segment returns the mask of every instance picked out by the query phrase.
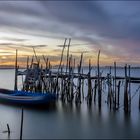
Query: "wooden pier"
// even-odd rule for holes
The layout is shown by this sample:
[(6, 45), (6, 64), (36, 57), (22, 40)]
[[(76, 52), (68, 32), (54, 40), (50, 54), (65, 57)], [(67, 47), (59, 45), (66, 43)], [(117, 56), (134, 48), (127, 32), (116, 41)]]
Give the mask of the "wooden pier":
[[(27, 57), (27, 65), (26, 70), (22, 71), (19, 71), (17, 64), (17, 52), (16, 50), (15, 83), (15, 91), (17, 88), (17, 82), (18, 76), (23, 76), (24, 80), (22, 90), (27, 91), (38, 92), (42, 92), (42, 94), (49, 92), (53, 94), (57, 94), (58, 98), (59, 98), (64, 102), (74, 102), (79, 105), (82, 101), (86, 99), (87, 103), (91, 105), (92, 101), (93, 101), (98, 103), (98, 107), (101, 108), (102, 104), (102, 96), (104, 89), (105, 86), (108, 87), (106, 91), (107, 91), (107, 104), (109, 105), (110, 109), (117, 110), (120, 108), (120, 94), (124, 94), (124, 104), (123, 102), (124, 111), (126, 112), (130, 111), (131, 101), (132, 96), (131, 95), (131, 83), (140, 83), (140, 77), (131, 77), (131, 67), (126, 65), (124, 67), (124, 71), (125, 75), (123, 76), (117, 76), (117, 66), (116, 62), (114, 62), (114, 66), (112, 66), (114, 71), (113, 75), (111, 72), (111, 66), (109, 71), (106, 76), (102, 76), (102, 74), (100, 70), (100, 49), (97, 56), (97, 64), (96, 68), (92, 69), (91, 61), (90, 59), (89, 61), (89, 65), (87, 69), (87, 73), (85, 73), (84, 74), (82, 65), (83, 59), (83, 53), (81, 53), (80, 61), (79, 62), (76, 68), (75, 60), (71, 54), (70, 53), (70, 45), (71, 39), (69, 39), (68, 45), (66, 45), (67, 39), (65, 39), (64, 44), (62, 49), (62, 53), (60, 57), (60, 63), (57, 69), (53, 69), (49, 60), (49, 59), (44, 56), (42, 57), (44, 61), (45, 67), (40, 63), (40, 59), (37, 56), (34, 49), (34, 53), (35, 55), (31, 58)], [(64, 51), (67, 47), (67, 57), (66, 66), (62, 65), (63, 59)], [(121, 85), (123, 81), (124, 85), (124, 93), (121, 92)], [(97, 74), (92, 76), (91, 71), (93, 70), (97, 72)], [(84, 88), (87, 87), (87, 91), (86, 95), (84, 92)], [(31, 59), (31, 62), (29, 62), (29, 59)], [(84, 96), (87, 95), (86, 97)], [(139, 105), (140, 107), (140, 102)]]

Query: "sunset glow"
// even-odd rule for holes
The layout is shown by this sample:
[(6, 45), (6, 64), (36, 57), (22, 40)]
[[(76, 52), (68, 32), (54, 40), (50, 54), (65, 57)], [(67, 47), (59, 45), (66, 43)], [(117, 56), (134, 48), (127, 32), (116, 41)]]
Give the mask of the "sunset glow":
[[(26, 65), (27, 56), (30, 56), (30, 59), (34, 54), (32, 46), (34, 47), (38, 56), (41, 58), (43, 55), (49, 58), (53, 65), (57, 65), (59, 64), (62, 47), (59, 47), (59, 45), (63, 45), (65, 38), (72, 38), (70, 49), (70, 53), (75, 57), (78, 63), (81, 53), (84, 52), (84, 61), (83, 65), (87, 65), (90, 58), (93, 64), (91, 65), (96, 65), (98, 51), (101, 50), (101, 56), (100, 61), (101, 65), (112, 65), (116, 61), (120, 65), (124, 65), (126, 62), (134, 66), (139, 66), (140, 58), (139, 59), (140, 47), (140, 43), (139, 39), (140, 35), (139, 28), (140, 17), (138, 16), (140, 12), (140, 2), (136, 1), (132, 2), (131, 1), (127, 2), (121, 1), (117, 2), (109, 1), (67, 1), (69, 2), (61, 1), (1, 1), (0, 6), (0, 65), (14, 65), (16, 48), (18, 51), (18, 64), (22, 66)], [(66, 48), (65, 53), (66, 54)]]

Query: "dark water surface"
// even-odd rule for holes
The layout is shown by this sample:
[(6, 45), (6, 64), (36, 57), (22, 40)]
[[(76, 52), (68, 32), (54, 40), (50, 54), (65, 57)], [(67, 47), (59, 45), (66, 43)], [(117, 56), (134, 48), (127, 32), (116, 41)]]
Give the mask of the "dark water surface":
[[(39, 110), (27, 108), (24, 109), (23, 137), (25, 139), (31, 139), (60, 138), (140, 138), (140, 113), (138, 107), (138, 95), (135, 96), (132, 101), (132, 105), (130, 114), (124, 114), (123, 107), (119, 110), (115, 112), (109, 110), (107, 104), (105, 103), (106, 95), (103, 95), (103, 102), (102, 108), (99, 112), (98, 105), (93, 103), (91, 106), (87, 106), (86, 101), (83, 101), (81, 105), (77, 106), (74, 104), (65, 104), (60, 101), (58, 101), (50, 107), (43, 110)], [(8, 139), (6, 138), (15, 139), (19, 139), (20, 135), (20, 127), (21, 107), (13, 106), (4, 104), (0, 104), (0, 139)], [(14, 74), (14, 70), (0, 70), (0, 87), (4, 88), (13, 89)], [(7, 129), (6, 124), (8, 123), (12, 132), (9, 137), (7, 133), (2, 133)], [(137, 85), (132, 85), (132, 95), (139, 85), (140, 84), (135, 84)], [(139, 70), (135, 70), (131, 72), (135, 76), (139, 76)], [(19, 88), (21, 83), (19, 82)], [(122, 74), (121, 69), (120, 72)]]

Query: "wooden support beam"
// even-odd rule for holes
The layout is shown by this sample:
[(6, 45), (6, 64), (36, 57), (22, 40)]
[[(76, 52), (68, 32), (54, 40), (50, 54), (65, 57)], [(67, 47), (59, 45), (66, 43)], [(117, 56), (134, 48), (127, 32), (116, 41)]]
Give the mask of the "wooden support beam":
[(16, 54), (15, 65), (15, 79), (14, 90), (17, 90), (17, 74), (18, 70), (17, 61), (18, 54), (18, 50), (16, 50)]

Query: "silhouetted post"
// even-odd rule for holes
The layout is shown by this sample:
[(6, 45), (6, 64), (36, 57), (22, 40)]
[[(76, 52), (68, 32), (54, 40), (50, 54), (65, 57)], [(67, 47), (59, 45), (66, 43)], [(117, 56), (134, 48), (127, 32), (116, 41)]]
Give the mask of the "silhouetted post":
[(30, 68), (31, 70), (34, 60), (34, 55), (33, 55), (31, 61)]
[(116, 111), (116, 62), (114, 62), (114, 95), (115, 93), (114, 98), (114, 108)]
[(15, 79), (14, 90), (17, 90), (17, 71), (18, 73), (17, 60), (18, 50), (16, 50), (16, 54), (15, 67)]
[(109, 84), (110, 80), (109, 77), (110, 79), (109, 72), (107, 75), (107, 78), (108, 90), (107, 100), (107, 104), (109, 104), (110, 96), (110, 82)]
[(140, 90), (139, 92), (139, 111), (140, 109)]
[(71, 38), (69, 38), (69, 40), (67, 52), (67, 60), (66, 69), (66, 74), (67, 72), (68, 66), (69, 62), (68, 64), (69, 60), (69, 51), (71, 40)]
[(21, 119), (21, 123), (20, 134), (20, 140), (22, 140), (23, 128), (23, 118), (24, 120), (23, 116), (24, 118), (23, 114), (24, 116), (24, 111), (22, 107)]
[(43, 56), (43, 60), (44, 60), (46, 66), (45, 69), (48, 69), (48, 59), (47, 57), (47, 61), (44, 55), (41, 56)]
[(129, 80), (129, 110), (131, 110), (131, 68), (129, 64), (128, 68)]
[[(82, 97), (84, 101), (84, 77), (82, 80)], [(83, 68), (82, 70), (82, 75), (83, 73)]]
[(71, 75), (72, 71), (71, 67), (72, 59), (72, 54), (69, 58), (69, 62), (68, 66), (69, 68), (69, 72), (67, 80), (67, 100), (70, 101), (71, 101)]
[(10, 128), (8, 123), (7, 126), (8, 134), (10, 134)]
[(95, 80), (94, 91), (94, 104), (96, 101), (96, 96), (97, 84), (97, 80)]
[(61, 66), (63, 60), (63, 56), (64, 50), (66, 46), (66, 43), (67, 39), (66, 37), (63, 45), (63, 47), (61, 55), (60, 62), (58, 70), (59, 73), (59, 69), (61, 68)]
[(74, 59), (73, 62), (74, 60), (73, 65), (73, 73), (75, 69), (75, 57)]
[(29, 57), (28, 55), (27, 60), (26, 68), (28, 71), (29, 67)]
[(100, 66), (99, 61), (100, 55), (100, 51), (99, 49), (98, 56), (97, 65), (98, 79), (97, 78), (98, 82), (97, 80), (98, 86), (98, 105), (100, 109), (101, 107), (101, 91), (100, 78)]
[(118, 107), (119, 109), (120, 101), (120, 87), (121, 81), (119, 81), (118, 84), (118, 96), (117, 101)]
[(124, 94), (124, 108), (125, 112), (128, 112), (128, 85), (127, 72), (127, 64), (125, 67), (125, 81)]
[(109, 76), (109, 95), (110, 93), (109, 97), (111, 97), (109, 99), (110, 109), (112, 109), (113, 96), (112, 89), (112, 84), (111, 73)]
[(92, 101), (92, 90), (91, 77), (91, 62), (89, 58), (89, 67), (88, 80), (88, 103), (90, 104)]
[[(54, 88), (54, 92), (55, 94), (58, 84), (58, 78), (59, 70), (61, 67), (62, 62), (63, 58), (63, 55), (66, 44), (67, 38), (65, 38), (65, 39), (62, 51), (61, 56), (60, 63), (58, 69), (57, 77), (56, 78), (56, 82)], [(50, 66), (49, 65), (49, 67), (50, 67)]]
[[(62, 76), (61, 80), (61, 98), (63, 101), (64, 92), (64, 88), (63, 87), (64, 83), (63, 85), (64, 81)], [(62, 75), (63, 67), (61, 65), (61, 75)]]
[(83, 57), (83, 53), (81, 53), (80, 65), (78, 67), (78, 93), (76, 95), (76, 103), (81, 103), (81, 73), (80, 75), (82, 63)]
[(35, 48), (33, 46), (33, 51), (37, 62), (39, 63), (40, 60), (38, 58), (36, 54)]
[(72, 102), (74, 97), (73, 88), (74, 84), (73, 83), (74, 73), (73, 72), (73, 68), (71, 66), (71, 77), (70, 81), (71, 85), (70, 83), (71, 88), (70, 86), (71, 96), (71, 100)]

